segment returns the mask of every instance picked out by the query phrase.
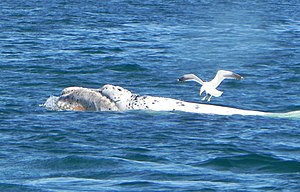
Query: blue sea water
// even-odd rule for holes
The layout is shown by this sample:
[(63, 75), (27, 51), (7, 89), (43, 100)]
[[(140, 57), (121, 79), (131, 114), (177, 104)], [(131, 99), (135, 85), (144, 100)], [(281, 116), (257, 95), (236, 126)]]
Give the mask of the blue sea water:
[(201, 102), (199, 95), (199, 85), (192, 83), (179, 83), (175, 80), (185, 73), (194, 73), (206, 80), (212, 79), (218, 69), (231, 70), (245, 77), (242, 81), (227, 80), (223, 82), (219, 89), (225, 92), (220, 98), (213, 98), (211, 104), (271, 112), (300, 111), (300, 2), (295, 0), (287, 1), (268, 0), (264, 1), (190, 0), (117, 0), (105, 1), (93, 0), (83, 1), (51, 0), (47, 1), (33, 0), (1, 0), (0, 5), (0, 183), (0, 191), (173, 191), (300, 191), (300, 118), (284, 118), (236, 115), (232, 116), (207, 115), (179, 112), (151, 112), (147, 111), (113, 112), (82, 112), (50, 111), (41, 106), (50, 95), (59, 95), (63, 88), (70, 86), (98, 88), (106, 84), (118, 85), (139, 94), (167, 97), (194, 102)]

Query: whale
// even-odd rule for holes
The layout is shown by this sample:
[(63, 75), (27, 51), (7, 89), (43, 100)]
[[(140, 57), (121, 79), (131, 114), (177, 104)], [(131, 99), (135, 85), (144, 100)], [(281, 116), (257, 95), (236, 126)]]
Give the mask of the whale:
[(178, 111), (202, 114), (232, 115), (271, 115), (274, 113), (252, 110), (248, 110), (216, 105), (210, 104), (194, 103), (171, 98), (135, 94), (128, 90), (122, 87), (109, 84), (107, 84), (98, 89), (79, 87), (68, 87), (62, 90), (60, 96), (56, 97), (49, 97), (43, 105), (49, 109), (73, 111), (119, 111), (140, 110), (163, 111)]
[(97, 89), (92, 88), (78, 87), (77, 86), (64, 88), (59, 96), (50, 96), (42, 106), (49, 110), (66, 111), (124, 111), (137, 110), (160, 111), (177, 111), (200, 114), (223, 115), (240, 115), (265, 116), (275, 118), (286, 118), (300, 120), (300, 110), (298, 110), (287, 112), (269, 112), (253, 110), (248, 110), (218, 105), (189, 102), (171, 98), (135, 94), (128, 90), (122, 87), (109, 84), (107, 84)]

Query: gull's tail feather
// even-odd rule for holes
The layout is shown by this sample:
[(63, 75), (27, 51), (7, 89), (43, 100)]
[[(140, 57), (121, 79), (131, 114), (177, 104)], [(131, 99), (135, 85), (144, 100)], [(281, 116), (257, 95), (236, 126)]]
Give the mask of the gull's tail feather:
[(201, 95), (205, 90), (206, 94), (209, 94), (210, 96), (219, 97), (223, 94), (223, 92), (218, 90), (215, 88), (211, 86), (208, 86), (207, 83), (206, 84), (202, 86), (199, 93)]
[(220, 97), (223, 93), (223, 92), (216, 89), (212, 90), (211, 89), (210, 94), (215, 97)]

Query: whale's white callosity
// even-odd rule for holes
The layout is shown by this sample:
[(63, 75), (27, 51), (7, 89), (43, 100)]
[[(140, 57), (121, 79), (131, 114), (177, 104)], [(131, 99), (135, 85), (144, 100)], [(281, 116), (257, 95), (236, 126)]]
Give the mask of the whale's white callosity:
[[(257, 111), (247, 110), (207, 104), (202, 104), (182, 101), (170, 98), (159, 97), (149, 96), (141, 96), (134, 94), (127, 90), (121, 87), (112, 85), (105, 85), (99, 89), (94, 89), (78, 87), (69, 87), (64, 89), (59, 97), (55, 101), (56, 109), (65, 110), (94, 111), (115, 111), (138, 110), (168, 111), (180, 111), (196, 113), (216, 114), (223, 115), (231, 115), (235, 114), (246, 115), (266, 115), (270, 113)], [(54, 101), (51, 97), (48, 100)], [(47, 108), (47, 100), (45, 104)]]
[(111, 101), (108, 97), (102, 95), (100, 91), (100, 90), (95, 89), (91, 89), (79, 87), (67, 87), (69, 88), (65, 88), (62, 92), (61, 95), (56, 102), (57, 108), (61, 109), (62, 110), (75, 110), (86, 111), (84, 110), (91, 111), (110, 111), (108, 110), (118, 111), (119, 109), (116, 105), (116, 103)]

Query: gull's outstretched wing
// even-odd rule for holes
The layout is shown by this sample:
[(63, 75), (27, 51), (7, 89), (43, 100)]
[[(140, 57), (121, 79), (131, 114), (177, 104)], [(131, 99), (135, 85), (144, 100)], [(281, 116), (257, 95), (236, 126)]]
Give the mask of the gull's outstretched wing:
[(244, 78), (243, 77), (233, 72), (224, 70), (219, 70), (213, 80), (210, 81), (210, 84), (214, 86), (214, 88), (217, 88), (224, 79), (235, 79), (239, 80)]
[(179, 81), (183, 81), (181, 82), (188, 81), (194, 81), (202, 85), (203, 85), (203, 80), (196, 76), (197, 75), (191, 74), (186, 74), (184, 75), (177, 80)]

